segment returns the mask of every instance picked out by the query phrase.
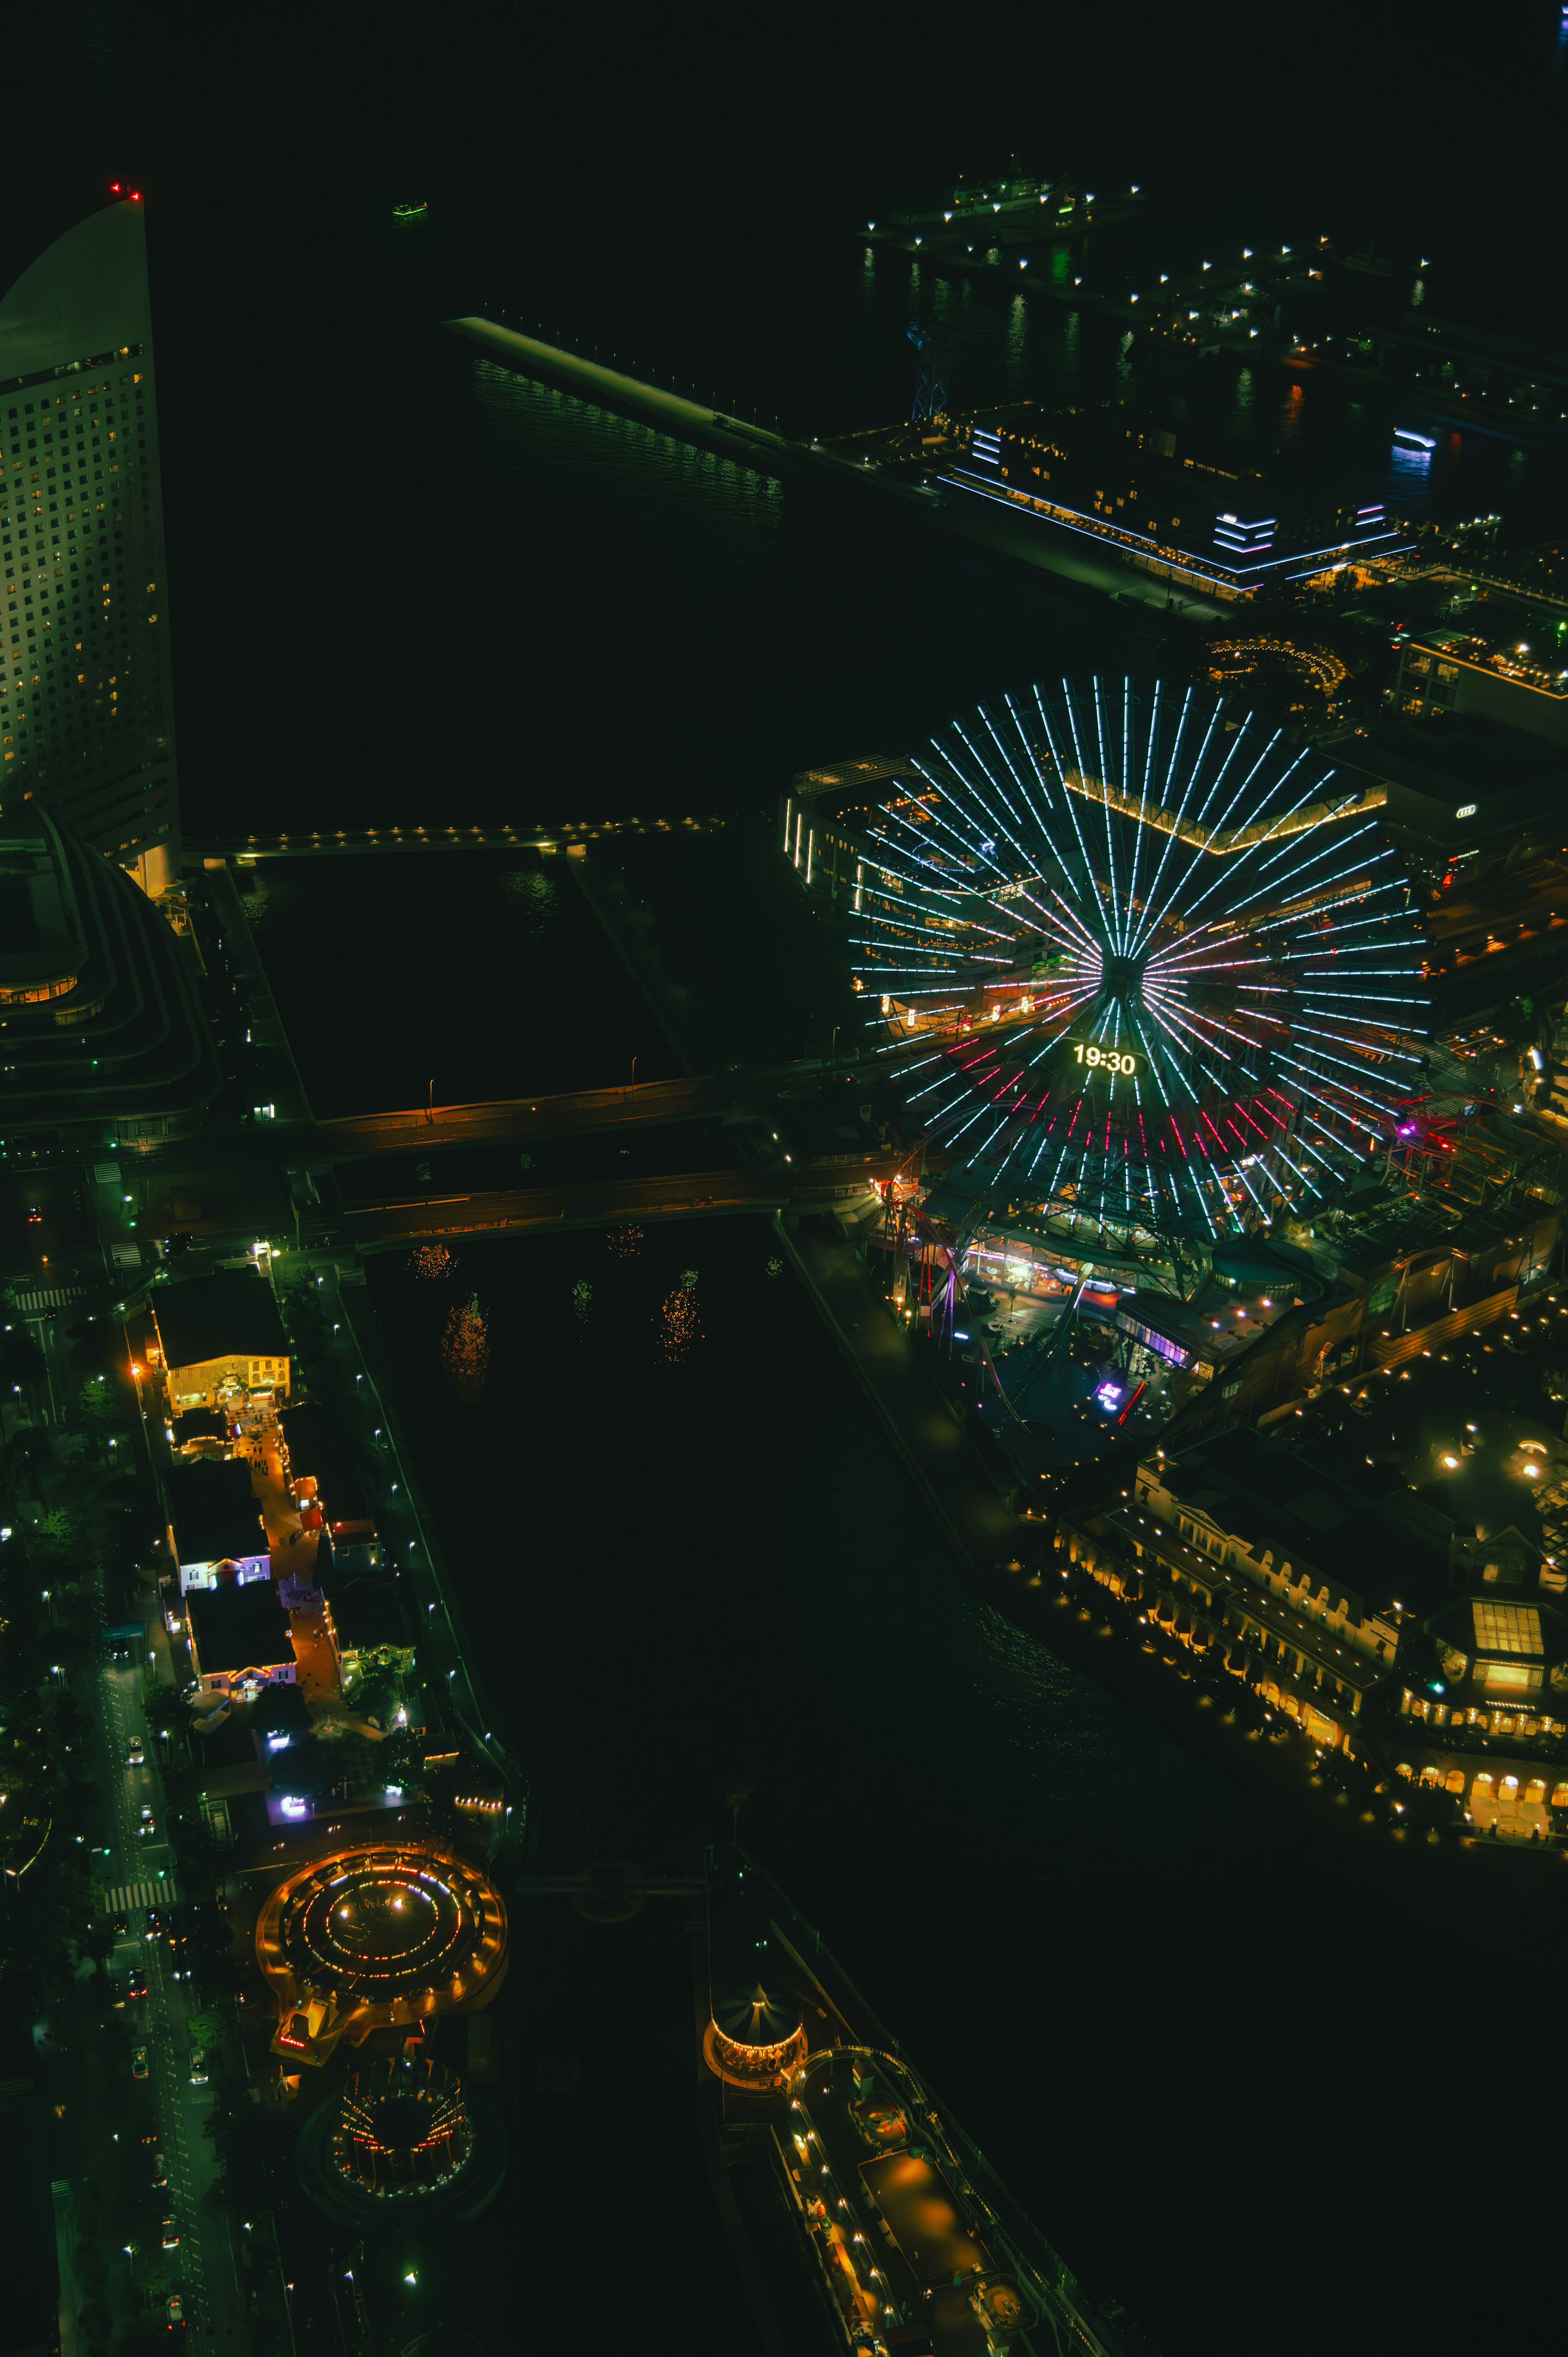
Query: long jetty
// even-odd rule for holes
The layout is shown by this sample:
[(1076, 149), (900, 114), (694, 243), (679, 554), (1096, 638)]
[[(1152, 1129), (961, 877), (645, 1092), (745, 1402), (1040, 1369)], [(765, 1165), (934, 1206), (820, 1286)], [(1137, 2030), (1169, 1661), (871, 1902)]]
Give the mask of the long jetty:
[(849, 459), (821, 442), (789, 437), (475, 314), (445, 322), (449, 330), (483, 348), (493, 361), (780, 479), (806, 480), (854, 490), (904, 522), (961, 539), (1101, 594), (1190, 619), (1215, 618), (1220, 608), (1185, 591), (1173, 604), (1165, 582), (1084, 546), (1036, 521), (1026, 523), (988, 503), (944, 496), (936, 487), (910, 483), (861, 459)]

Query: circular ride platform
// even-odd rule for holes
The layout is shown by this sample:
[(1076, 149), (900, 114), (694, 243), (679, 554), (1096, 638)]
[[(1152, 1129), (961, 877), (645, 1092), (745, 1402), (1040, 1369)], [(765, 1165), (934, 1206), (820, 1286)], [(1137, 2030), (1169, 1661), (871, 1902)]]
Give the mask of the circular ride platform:
[(346, 1850), (309, 1865), (277, 1886), (263, 1905), (256, 1930), (256, 1956), (278, 1999), (280, 2018), (272, 2050), (286, 2061), (322, 2063), (344, 2037), (356, 2045), (373, 2029), (412, 2024), (437, 2011), (477, 2010), (492, 2000), (505, 1976), (508, 1927), (503, 1902), (489, 1880), (468, 1863), (434, 1845), (397, 1845)]

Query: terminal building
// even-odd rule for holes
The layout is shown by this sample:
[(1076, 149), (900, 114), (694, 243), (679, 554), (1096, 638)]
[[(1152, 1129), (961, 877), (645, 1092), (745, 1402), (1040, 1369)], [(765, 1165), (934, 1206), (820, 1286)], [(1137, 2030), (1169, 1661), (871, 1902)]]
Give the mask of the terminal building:
[(1233, 601), (1393, 554), (1409, 545), (1371, 490), (1234, 470), (1177, 434), (1117, 407), (1081, 414), (1010, 413), (1000, 424), (972, 426), (967, 454), (943, 477), (955, 490), (1008, 506), (1026, 520), (1101, 543), (1109, 551), (1182, 589)]
[(144, 210), (139, 196), (125, 194), (56, 240), (0, 299), (0, 536), (8, 611), (0, 681), (0, 736), (7, 804), (17, 791), (42, 800), (90, 845), (120, 864), (154, 897), (177, 882), (180, 869), (167, 588)]

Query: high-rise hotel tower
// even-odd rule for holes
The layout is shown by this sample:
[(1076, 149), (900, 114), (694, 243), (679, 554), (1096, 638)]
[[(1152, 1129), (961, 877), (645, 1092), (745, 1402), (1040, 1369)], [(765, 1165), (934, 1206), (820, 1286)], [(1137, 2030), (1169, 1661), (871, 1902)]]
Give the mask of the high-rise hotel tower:
[(83, 840), (126, 867), (151, 895), (178, 880), (179, 847), (168, 619), (144, 211), (137, 198), (107, 206), (52, 243), (0, 300), (0, 547), (8, 627), (0, 635), (0, 803), (34, 794)]

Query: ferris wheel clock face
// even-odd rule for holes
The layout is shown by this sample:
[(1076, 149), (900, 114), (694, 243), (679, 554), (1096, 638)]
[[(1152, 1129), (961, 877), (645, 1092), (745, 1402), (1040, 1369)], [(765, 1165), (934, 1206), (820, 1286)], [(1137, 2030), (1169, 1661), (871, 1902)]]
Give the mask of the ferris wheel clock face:
[(918, 775), (873, 817), (852, 928), (856, 976), (908, 1108), (931, 1138), (1016, 1194), (1148, 1228), (1218, 1233), (1329, 1200), (1395, 1133), (1398, 1103), (1416, 1087), (1430, 1014), (1417, 897), (1380, 824), (1380, 794), (1337, 775), (1330, 759), (1207, 691), (1099, 677), (1033, 687), (956, 721), (913, 766)]

